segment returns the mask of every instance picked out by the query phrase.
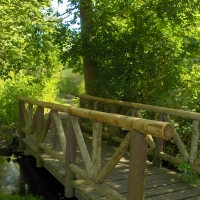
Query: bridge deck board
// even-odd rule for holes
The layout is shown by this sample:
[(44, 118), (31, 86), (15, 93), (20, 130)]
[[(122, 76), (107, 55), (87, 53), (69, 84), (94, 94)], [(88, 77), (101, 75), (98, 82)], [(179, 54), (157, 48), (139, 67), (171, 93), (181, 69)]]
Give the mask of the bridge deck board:
[[(147, 161), (146, 178), (146, 182), (145, 199), (150, 200), (157, 200), (168, 199), (172, 200), (185, 199), (200, 200), (200, 188), (199, 184), (190, 183), (185, 181), (177, 176), (177, 173), (168, 169), (164, 168), (159, 169), (152, 167), (151, 163)], [(128, 171), (129, 163), (128, 152), (118, 163), (111, 173), (106, 179), (104, 183), (106, 185), (117, 191), (125, 197), (127, 197), (128, 187)], [(108, 200), (99, 192), (82, 180), (78, 180), (78, 176), (76, 180), (71, 183), (76, 189), (76, 197), (81, 200), (90, 199), (97, 199)], [(44, 167), (46, 167), (54, 177), (55, 176), (64, 186), (65, 166), (57, 160), (46, 153), (40, 155), (44, 163)], [(115, 151), (115, 148), (110, 147), (104, 142), (102, 142), (102, 168), (111, 157)], [(35, 141), (29, 138), (22, 139), (26, 145), (33, 155), (36, 149), (35, 146)], [(77, 146), (77, 155), (76, 164), (84, 170), (84, 164), (80, 152), (79, 148)], [(91, 138), (84, 134), (85, 142), (90, 156), (92, 151)], [(56, 150), (60, 151), (60, 147), (58, 145)], [(44, 141), (48, 142), (49, 138)]]

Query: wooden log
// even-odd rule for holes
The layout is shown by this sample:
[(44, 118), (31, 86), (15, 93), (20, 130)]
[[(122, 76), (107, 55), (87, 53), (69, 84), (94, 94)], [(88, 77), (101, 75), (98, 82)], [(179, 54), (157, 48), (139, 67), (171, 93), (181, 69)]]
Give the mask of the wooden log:
[[(178, 166), (179, 165), (185, 162), (183, 161), (185, 160), (178, 158), (177, 158), (173, 156), (167, 154), (163, 152), (161, 152), (160, 151), (159, 156), (161, 159), (173, 164)], [(198, 166), (192, 166), (193, 170), (199, 174), (200, 174), (200, 167)], [(153, 151), (149, 149), (147, 151), (148, 155), (153, 155)]]
[(20, 129), (27, 135), (25, 136), (28, 136), (34, 140), (35, 142), (36, 140), (36, 136), (32, 134), (29, 133), (29, 130), (24, 127)]
[(199, 139), (199, 122), (198, 120), (194, 120), (193, 123), (193, 129), (192, 136), (191, 147), (190, 151), (189, 160), (190, 164), (193, 165), (196, 158), (197, 154)]
[[(162, 152), (163, 152), (164, 144), (164, 139), (162, 138), (157, 138), (156, 136), (155, 141), (155, 147), (153, 151), (153, 166), (158, 168), (162, 167), (162, 161), (159, 157), (159, 153)], [(161, 113), (159, 113), (157, 117), (158, 122), (159, 121), (163, 121), (164, 120), (163, 118), (163, 114)]]
[(94, 102), (94, 110), (98, 111), (99, 103), (98, 102)]
[(86, 101), (85, 99), (82, 99), (83, 104), (83, 108), (87, 108)]
[(127, 199), (120, 194), (114, 190), (103, 184), (99, 184), (95, 183), (96, 182), (92, 179), (88, 177), (87, 173), (79, 167), (72, 163), (69, 165), (69, 169), (79, 176), (89, 184), (95, 188), (100, 192), (106, 196), (108, 198), (106, 199), (121, 200), (125, 200)]
[(114, 114), (101, 112), (90, 110), (80, 108), (70, 107), (52, 103), (38, 101), (34, 99), (32, 99), (25, 97), (18, 97), (19, 100), (25, 101), (44, 107), (59, 111), (68, 113), (76, 116), (85, 118), (105, 123), (124, 128), (128, 130), (134, 130), (145, 134), (149, 134), (153, 136), (164, 138), (168, 140), (169, 139), (173, 136), (174, 132), (174, 128), (173, 128), (172, 124), (164, 122), (159, 122), (151, 120), (142, 119)]
[(59, 135), (59, 138), (62, 150), (65, 155), (66, 152), (66, 139), (64, 131), (61, 120), (60, 121), (60, 117), (58, 113), (59, 112), (53, 111), (52, 112), (53, 118), (56, 126), (58, 137)]
[(149, 148), (147, 148), (147, 155), (153, 156), (153, 150), (152, 150)]
[(155, 146), (155, 143), (153, 137), (150, 135), (148, 135), (148, 142), (150, 149), (154, 150)]
[[(153, 151), (155, 147), (155, 143), (152, 136), (150, 135), (148, 135), (148, 141), (147, 139), (150, 148), (151, 148)], [(132, 110), (131, 115), (136, 117), (143, 118), (139, 110), (140, 109), (134, 109), (136, 108), (133, 109), (132, 107)]]
[(100, 172), (101, 168), (101, 144), (102, 128), (102, 123), (100, 122), (93, 122), (93, 129), (92, 146), (92, 173), (95, 179), (97, 177)]
[(85, 100), (85, 108), (89, 109), (89, 104), (90, 106), (89, 100)]
[(72, 123), (73, 127), (76, 137), (81, 153), (82, 156), (86, 167), (87, 172), (90, 178), (94, 177), (93, 176), (92, 171), (92, 163), (86, 146), (84, 140), (80, 127), (78, 122), (78, 118), (75, 117), (71, 115), (70, 116)]
[(84, 108), (84, 101), (85, 100), (81, 99), (79, 101), (79, 106), (80, 108)]
[(74, 180), (75, 180), (75, 173), (70, 170), (69, 167), (70, 163), (75, 163), (76, 157), (76, 138), (72, 123), (69, 114), (67, 117), (67, 123), (66, 140), (66, 146), (65, 163), (65, 197), (70, 198), (74, 197), (75, 195), (75, 191), (71, 184), (71, 181)]
[[(176, 129), (173, 136), (173, 139), (177, 146), (181, 154), (182, 155), (185, 162), (188, 163), (189, 159), (189, 155), (181, 139), (176, 131)], [(163, 117), (164, 121), (168, 122), (172, 124), (172, 123), (168, 116), (167, 115), (163, 115)]]
[(131, 135), (130, 154), (129, 175), (128, 182), (128, 200), (136, 199), (140, 200), (144, 199), (145, 191), (145, 182), (146, 178), (145, 173), (146, 169), (147, 149), (147, 136), (143, 134), (133, 131), (131, 131)]
[(57, 130), (55, 122), (53, 118), (53, 116), (52, 111), (50, 115), (51, 115), (51, 122), (50, 129), (51, 133), (50, 144), (51, 149), (55, 149), (54, 150), (56, 149), (57, 141)]
[(113, 135), (112, 140), (118, 143), (120, 143), (124, 140), (123, 139), (119, 137), (114, 137)]
[(163, 167), (162, 166), (162, 161), (159, 156), (159, 153), (163, 151), (164, 143), (164, 139), (162, 138), (155, 138), (155, 149), (153, 151), (153, 166), (159, 168)]
[[(183, 161), (185, 160), (183, 160), (179, 158), (177, 158), (173, 156), (167, 154), (163, 152), (161, 152), (160, 151), (159, 156), (161, 159), (171, 163), (175, 165), (179, 165), (185, 162)], [(200, 173), (200, 167), (194, 166), (192, 166), (193, 170), (196, 171), (199, 175)], [(150, 155), (152, 152), (150, 149), (148, 153)]]
[(86, 99), (94, 101), (101, 102), (109, 104), (113, 104), (121, 106), (129, 107), (146, 110), (149, 111), (157, 113), (163, 113), (169, 115), (181, 117), (188, 119), (200, 120), (200, 113), (193, 112), (187, 111), (185, 111), (174, 109), (162, 107), (149, 105), (136, 103), (120, 101), (108, 99), (101, 98), (87, 95), (81, 94), (76, 94), (77, 97), (84, 99)]
[[(114, 146), (115, 144), (115, 143), (112, 139), (113, 136), (117, 136), (114, 134), (116, 133), (115, 130), (115, 126), (114, 126), (110, 124), (109, 125), (109, 132), (108, 137), (109, 135), (108, 140), (108, 145), (110, 146)], [(117, 111), (115, 106), (114, 105), (110, 105), (110, 113), (114, 113), (114, 115)]]
[(47, 133), (50, 128), (51, 122), (51, 114), (52, 114), (50, 110), (50, 114), (49, 112), (47, 120), (44, 126), (44, 129), (43, 129), (40, 142), (43, 142), (45, 139)]
[(22, 103), (22, 108), (21, 106), (24, 118), (25, 127), (27, 128), (28, 126), (29, 121), (28, 120), (28, 116), (26, 108), (25, 101), (23, 105)]
[(44, 152), (43, 151), (41, 147), (39, 145), (41, 138), (42, 131), (44, 126), (44, 108), (39, 106), (38, 105), (36, 112), (36, 166), (39, 167), (43, 167), (43, 163), (41, 159), (40, 158), (40, 153)]
[(128, 133), (125, 137), (121, 144), (120, 145), (117, 149), (113, 156), (111, 158), (107, 163), (99, 174), (96, 180), (97, 183), (102, 183), (105, 179), (110, 173), (115, 166), (122, 157), (125, 154), (129, 147), (130, 143), (130, 133)]
[(33, 104), (29, 103), (28, 106), (28, 113), (27, 111), (28, 117), (28, 123), (27, 128), (29, 133), (31, 134), (32, 127), (33, 115)]
[(65, 159), (64, 155), (63, 155), (56, 151), (51, 149), (51, 147), (46, 143), (43, 142), (39, 143), (39, 146), (43, 149), (49, 154), (53, 157), (57, 159), (62, 163), (65, 164)]
[(127, 112), (124, 114), (127, 116), (132, 116), (132, 108), (129, 108)]
[(175, 165), (179, 165), (185, 162), (182, 160), (183, 159), (177, 158), (175, 157), (167, 154), (163, 152), (160, 152), (159, 154), (159, 158), (161, 158), (161, 159), (169, 162), (170, 163), (174, 164)]
[(31, 127), (30, 134), (33, 134), (35, 132), (36, 124), (36, 113), (34, 113), (33, 116), (31, 124)]
[[(80, 126), (85, 129), (91, 132), (92, 132), (92, 127), (87, 125), (88, 124), (81, 123), (81, 125)], [(118, 143), (120, 143), (124, 140), (123, 139), (119, 137), (114, 137), (113, 135), (112, 140), (113, 140)], [(102, 132), (102, 137), (103, 139), (107, 139), (108, 137), (108, 133), (103, 131)]]
[[(91, 132), (91, 134), (93, 130), (91, 126), (87, 125), (88, 124), (81, 123), (80, 126), (85, 129)], [(108, 133), (103, 131), (102, 132), (102, 138), (107, 139), (108, 137)]]
[(19, 128), (19, 149), (23, 150), (25, 148), (24, 144), (22, 140), (25, 136), (25, 134), (22, 130), (22, 127), (26, 126), (25, 125), (25, 123), (23, 111), (23, 107), (25, 107), (25, 103), (21, 101), (19, 101), (18, 104), (18, 108), (19, 116), (18, 118), (19, 122), (18, 120)]

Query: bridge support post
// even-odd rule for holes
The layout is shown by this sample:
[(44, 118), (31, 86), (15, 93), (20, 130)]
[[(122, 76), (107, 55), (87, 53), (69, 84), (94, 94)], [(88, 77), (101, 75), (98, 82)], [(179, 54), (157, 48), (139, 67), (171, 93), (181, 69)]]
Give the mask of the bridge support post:
[[(155, 140), (155, 147), (153, 151), (153, 166), (159, 168), (163, 167), (162, 166), (162, 161), (159, 157), (159, 153), (162, 152), (163, 152), (164, 144), (164, 140), (165, 139), (161, 138), (156, 137)], [(157, 117), (158, 122), (159, 121), (163, 121), (163, 114), (161, 113), (159, 113)]]
[[(109, 130), (108, 145), (110, 146), (114, 146), (115, 144), (114, 140), (111, 138), (114, 136), (116, 136), (115, 131), (116, 127), (115, 129), (115, 126), (111, 125), (109, 125)], [(110, 113), (116, 114), (117, 112), (117, 110), (115, 106), (113, 105), (111, 105), (110, 109)]]
[(147, 149), (147, 135), (135, 131), (131, 131), (131, 135), (130, 152), (130, 159), (129, 170), (128, 189), (128, 200), (132, 200), (134, 197), (134, 199), (143, 200), (145, 195), (145, 185), (146, 177), (145, 173), (146, 169)]
[(70, 115), (68, 115), (67, 118), (67, 123), (66, 140), (66, 144), (65, 169), (65, 197), (70, 198), (74, 197), (75, 195), (75, 191), (73, 187), (72, 186), (71, 181), (75, 180), (75, 176), (74, 172), (72, 172), (69, 168), (69, 164), (71, 163), (75, 163), (76, 151), (76, 138), (72, 124), (70, 117)]
[(162, 166), (162, 159), (159, 158), (159, 153), (162, 152), (163, 152), (164, 139), (162, 138), (155, 138), (155, 149), (153, 151), (153, 166), (159, 168), (163, 167)]
[(42, 133), (44, 125), (44, 107), (42, 107), (38, 106), (36, 112), (36, 131), (35, 129), (36, 133), (36, 166), (39, 167), (43, 167), (43, 163), (41, 159), (39, 154), (42, 153), (43, 150), (42, 149), (39, 145), (41, 138)]
[(24, 102), (19, 100), (18, 106), (19, 116), (19, 149), (21, 150), (25, 149), (24, 143), (23, 143), (22, 139), (25, 138), (25, 133), (21, 130), (24, 126), (25, 125), (24, 112), (22, 111), (25, 111), (25, 104)]

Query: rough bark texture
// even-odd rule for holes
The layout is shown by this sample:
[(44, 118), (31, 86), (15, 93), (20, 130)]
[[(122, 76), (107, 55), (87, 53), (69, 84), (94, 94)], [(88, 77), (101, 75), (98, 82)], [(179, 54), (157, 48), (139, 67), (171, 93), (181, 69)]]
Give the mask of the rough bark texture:
[(92, 1), (90, 0), (81, 0), (80, 3), (80, 7), (81, 27), (81, 34), (82, 42), (83, 62), (83, 68), (85, 84), (85, 90), (86, 94), (95, 95), (96, 97), (97, 93), (94, 87), (94, 81), (95, 81), (97, 77), (96, 70), (97, 65), (96, 61), (91, 58), (91, 54), (92, 50), (90, 47), (90, 40), (93, 34), (92, 35), (93, 30), (92, 17)]

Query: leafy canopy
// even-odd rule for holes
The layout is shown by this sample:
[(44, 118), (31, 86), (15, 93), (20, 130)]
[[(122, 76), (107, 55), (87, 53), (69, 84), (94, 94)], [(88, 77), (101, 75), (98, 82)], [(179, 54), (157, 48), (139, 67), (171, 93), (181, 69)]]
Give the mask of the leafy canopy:
[(57, 20), (53, 17), (52, 12), (50, 8), (50, 0), (39, 0), (41, 1), (33, 0), (28, 1), (24, 0), (2, 0), (0, 7), (0, 24), (1, 22), (0, 31), (0, 78), (8, 78), (11, 71), (18, 72), (21, 70), (26, 70), (28, 74), (38, 72), (36, 73), (45, 72), (48, 77), (53, 73), (53, 70), (56, 58), (55, 58), (57, 50), (53, 44), (52, 38), (52, 34), (56, 25)]
[[(187, 74), (193, 73), (193, 66), (199, 64), (200, 47), (199, 38), (199, 1), (179, 0), (171, 1), (159, 0), (155, 1), (149, 0), (142, 1), (136, 0), (114, 0), (116, 1), (81, 0), (82, 5), (89, 5), (85, 13), (89, 20), (90, 31), (86, 31), (83, 42), (88, 46), (88, 52), (81, 49), (82, 44), (77, 31), (76, 38), (71, 37), (72, 46), (65, 53), (67, 62), (71, 62), (70, 66), (75, 69), (82, 69), (76, 67), (80, 61), (80, 56), (89, 56), (92, 61), (97, 63), (96, 71), (98, 75), (96, 81), (96, 89), (100, 96), (152, 104), (167, 105), (166, 99), (172, 91), (177, 95), (181, 89), (187, 87), (187, 84), (182, 77)], [(79, 5), (76, 16), (80, 16), (80, 1), (70, 1), (72, 6)]]

